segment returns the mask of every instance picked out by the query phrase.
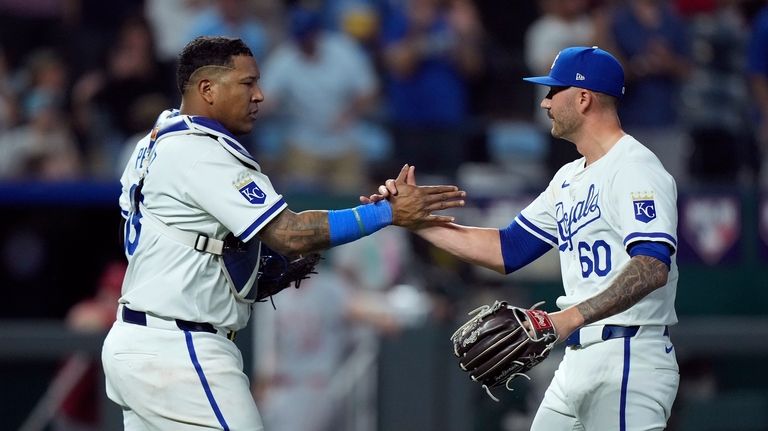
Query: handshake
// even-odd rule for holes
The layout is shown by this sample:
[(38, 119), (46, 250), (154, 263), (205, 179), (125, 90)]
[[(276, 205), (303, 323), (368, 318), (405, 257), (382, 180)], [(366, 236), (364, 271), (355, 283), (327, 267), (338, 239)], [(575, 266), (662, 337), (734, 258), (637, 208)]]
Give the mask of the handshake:
[(396, 179), (389, 179), (383, 184), (378, 187), (378, 193), (367, 196), (360, 196), (360, 202), (364, 204), (374, 203), (387, 199), (392, 207), (392, 224), (412, 229), (430, 225), (441, 224), (453, 222), (455, 218), (451, 216), (433, 214), (433, 212), (452, 208), (461, 207), (465, 205), (464, 199), (466, 192), (450, 185), (424, 186), (417, 186), (415, 176), (415, 167), (405, 164)]

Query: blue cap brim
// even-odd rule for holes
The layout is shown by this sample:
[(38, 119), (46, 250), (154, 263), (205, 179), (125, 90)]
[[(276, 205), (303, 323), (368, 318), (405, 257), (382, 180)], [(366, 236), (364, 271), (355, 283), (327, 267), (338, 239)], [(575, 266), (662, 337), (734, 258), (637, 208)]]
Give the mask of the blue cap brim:
[(564, 83), (553, 78), (549, 76), (540, 76), (538, 77), (529, 77), (523, 78), (523, 80), (537, 84), (549, 86), (569, 86), (569, 84)]

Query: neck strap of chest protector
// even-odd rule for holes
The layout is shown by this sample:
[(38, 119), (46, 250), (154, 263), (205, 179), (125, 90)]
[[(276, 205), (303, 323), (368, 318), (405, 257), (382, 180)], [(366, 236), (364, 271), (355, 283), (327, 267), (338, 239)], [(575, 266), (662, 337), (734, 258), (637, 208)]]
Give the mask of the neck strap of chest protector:
[[(204, 117), (193, 117), (179, 114), (179, 110), (170, 110), (162, 113), (153, 129), (148, 147), (148, 155), (140, 173), (138, 186), (136, 192), (140, 193), (158, 142), (164, 138), (180, 134), (199, 133), (206, 134), (221, 144), (225, 149), (242, 163), (260, 172), (260, 166), (240, 143), (224, 131), (219, 123)], [(212, 238), (200, 233), (185, 231), (166, 224), (150, 212), (139, 199), (133, 199), (141, 213), (150, 225), (163, 235), (175, 241), (193, 248), (197, 251), (213, 254), (218, 256), (222, 255), (225, 244), (223, 240)], [(159, 123), (163, 123), (161, 128)]]

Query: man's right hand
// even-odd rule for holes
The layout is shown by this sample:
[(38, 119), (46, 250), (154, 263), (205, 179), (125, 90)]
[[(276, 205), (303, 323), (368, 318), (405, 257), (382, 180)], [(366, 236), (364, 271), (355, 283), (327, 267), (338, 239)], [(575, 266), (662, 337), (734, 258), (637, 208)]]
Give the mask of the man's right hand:
[(417, 186), (415, 179), (415, 168), (406, 164), (401, 170), (397, 178), (393, 180), (387, 180), (386, 184), (379, 187), (380, 194), (367, 197), (361, 196), (360, 200), (364, 203), (376, 202), (386, 198), (390, 201), (393, 214), (393, 224), (412, 229), (428, 224), (441, 223), (449, 223), (454, 221), (454, 217), (431, 214), (435, 211), (464, 206), (466, 193), (455, 186), (444, 185), (434, 186)]
[[(387, 179), (384, 184), (378, 186), (378, 193), (367, 196), (360, 196), (359, 199), (361, 203), (365, 204), (378, 202), (388, 198), (393, 195), (397, 195), (398, 193), (395, 179)], [(409, 166), (407, 163), (401, 170), (400, 175), (402, 175), (404, 170), (406, 177), (405, 182), (412, 185), (416, 185), (415, 178), (415, 166)]]

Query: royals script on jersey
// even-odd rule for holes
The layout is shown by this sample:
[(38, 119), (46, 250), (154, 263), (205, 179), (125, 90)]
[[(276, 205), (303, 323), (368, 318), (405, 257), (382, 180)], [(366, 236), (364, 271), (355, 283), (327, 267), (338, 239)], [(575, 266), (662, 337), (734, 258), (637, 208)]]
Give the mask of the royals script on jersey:
[[(136, 209), (135, 200), (139, 200), (155, 217), (167, 225), (186, 231), (221, 239), (231, 232), (243, 242), (259, 240), (254, 236), (287, 206), (281, 195), (275, 192), (268, 178), (260, 172), (259, 166), (233, 136), (218, 123), (208, 118), (179, 115), (177, 111), (166, 111), (161, 116), (154, 131), (138, 143), (121, 179), (122, 189), (120, 204), (125, 221), (125, 251), (129, 261), (120, 302), (129, 305), (131, 309), (163, 317), (210, 323), (217, 327), (238, 330), (245, 326), (250, 316), (251, 304), (238, 301), (232, 294), (216, 256), (197, 251), (166, 236), (142, 221), (144, 215)], [(137, 194), (136, 189), (145, 170), (143, 186)]]
[(559, 249), (565, 295), (558, 298), (557, 305), (562, 309), (569, 307), (606, 289), (631, 259), (627, 251), (630, 245), (639, 241), (660, 241), (672, 249), (672, 261), (667, 284), (651, 293), (628, 310), (608, 318), (599, 323), (620, 325), (673, 324), (677, 322), (674, 306), (678, 276), (675, 251), (677, 246), (677, 193), (675, 181), (654, 154), (631, 136), (625, 134), (605, 156), (585, 168), (583, 158), (565, 165), (557, 172), (545, 191), (536, 198), (515, 220), (529, 232)]

